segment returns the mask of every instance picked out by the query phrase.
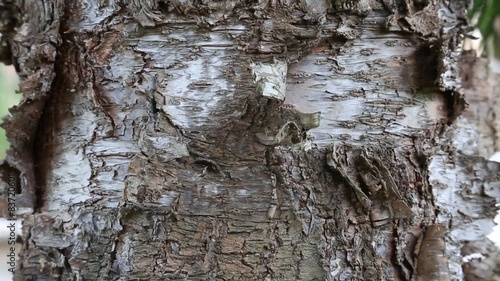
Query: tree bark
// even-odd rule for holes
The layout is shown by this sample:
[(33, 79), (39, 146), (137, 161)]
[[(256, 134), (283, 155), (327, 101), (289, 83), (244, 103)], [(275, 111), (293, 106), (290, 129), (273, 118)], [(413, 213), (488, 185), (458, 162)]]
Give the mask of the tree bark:
[[(466, 256), (479, 250), (484, 256), (496, 249), (477, 245), (492, 228), (496, 198), (500, 197), (499, 165), (483, 158), (498, 144), (496, 124), (491, 119), (498, 96), (493, 93), (493, 75), (484, 70), (485, 61), (463, 56), (459, 69), (461, 37), (466, 28), (465, 1), (337, 1), (315, 0), (287, 1), (109, 1), (3, 0), (0, 8), (10, 13), (1, 28), (7, 48), (2, 49), (4, 61), (12, 61), (20, 75), (23, 100), (4, 124), (12, 145), (4, 165), (5, 173), (18, 175), (20, 188), (16, 198), (17, 215), (23, 217), (23, 244), (15, 280), (463, 280), (486, 280), (499, 275), (491, 265)], [(462, 116), (468, 100), (472, 109), (480, 105), (488, 110), (473, 110)], [(485, 86), (479, 96), (473, 90)]]

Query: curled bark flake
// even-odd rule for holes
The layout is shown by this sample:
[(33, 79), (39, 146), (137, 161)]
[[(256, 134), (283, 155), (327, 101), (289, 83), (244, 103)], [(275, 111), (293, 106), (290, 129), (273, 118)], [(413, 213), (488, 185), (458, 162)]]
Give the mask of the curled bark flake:
[(416, 273), (416, 281), (447, 281), (451, 280), (449, 273), (448, 262), (445, 252), (445, 235), (448, 229), (443, 225), (436, 224), (434, 225), (430, 225), (426, 227), (426, 232), (421, 242), (417, 260)]

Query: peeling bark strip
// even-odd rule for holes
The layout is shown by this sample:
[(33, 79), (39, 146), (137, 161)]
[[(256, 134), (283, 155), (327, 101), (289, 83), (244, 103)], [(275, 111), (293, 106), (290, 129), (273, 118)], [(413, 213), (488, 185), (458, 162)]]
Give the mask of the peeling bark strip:
[[(421, 258), (437, 260), (458, 280), (462, 275), (460, 264), (451, 258), (448, 266), (441, 256), (459, 256), (461, 241), (437, 252), (416, 243), (425, 228), (424, 244), (433, 244), (431, 234), (439, 232), (437, 242), (442, 243), (446, 233), (435, 225), (445, 223), (452, 231), (459, 229), (449, 217), (465, 216), (443, 203), (443, 191), (459, 187), (441, 188), (450, 163), (477, 172), (484, 161), (471, 168), (463, 162), (446, 130), (466, 106), (457, 72), (459, 36), (465, 24), (463, 6), (445, 1), (330, 1), (322, 0), (272, 1), (20, 1), (0, 6), (18, 13), (3, 24), (10, 52), (21, 77), (24, 100), (5, 123), (12, 145), (6, 163), (19, 171), (22, 185), (18, 214), (25, 214), (23, 233), (24, 245), (16, 280), (408, 280), (432, 275), (434, 271)], [(494, 188), (499, 181), (484, 174), (477, 181)], [(486, 207), (477, 212), (482, 219), (491, 215)], [(484, 204), (492, 202), (492, 193), (484, 193)], [(488, 175), (498, 172), (498, 166), (489, 166)], [(415, 249), (422, 249), (415, 263)]]
[(431, 225), (426, 227), (426, 232), (421, 243), (417, 256), (418, 256), (417, 265), (417, 273), (415, 281), (446, 281), (451, 280), (448, 267), (448, 260), (445, 251), (445, 240), (444, 240), (447, 229), (445, 225)]
[(2, 49), (1, 61), (9, 64), (13, 63), (22, 81), (19, 88), (23, 95), (20, 105), (10, 108), (11, 117), (4, 120), (2, 127), (6, 130), (6, 134), (11, 146), (6, 156), (6, 160), (10, 166), (19, 171), (21, 186), (21, 193), (16, 199), (17, 214), (30, 214), (35, 210), (37, 186), (35, 170), (34, 144), (38, 123), (44, 109), (45, 102), (51, 91), (52, 82), (55, 76), (54, 65), (56, 54), (56, 49), (60, 42), (59, 27), (60, 4), (49, 1), (12, 1), (6, 0), (0, 2), (0, 13), (4, 15), (0, 24), (0, 31), (2, 35), (2, 45), (6, 44), (10, 49)]

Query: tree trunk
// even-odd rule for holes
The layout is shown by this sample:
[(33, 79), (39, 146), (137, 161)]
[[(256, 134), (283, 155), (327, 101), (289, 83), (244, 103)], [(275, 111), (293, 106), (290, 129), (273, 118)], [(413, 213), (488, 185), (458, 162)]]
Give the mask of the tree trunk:
[[(110, 1), (2, 0), (0, 8), (9, 17), (2, 23), (3, 61), (12, 61), (19, 73), (24, 99), (4, 124), (12, 145), (4, 165), (4, 174), (18, 176), (20, 189), (15, 197), (16, 214), (24, 219), (22, 247), (15, 280), (464, 280), (488, 280), (496, 275), (494, 265), (469, 257), (465, 265), (462, 257), (480, 251), (485, 256), (495, 248), (478, 244), (492, 228), (496, 198), (500, 197), (499, 165), (482, 157), (499, 145), (496, 135), (498, 126), (490, 119), (498, 99), (484, 61), (465, 56), (459, 72), (460, 39), (465, 30), (465, 1), (405, 0), (197, 1)], [(468, 98), (472, 108), (484, 108), (461, 116)]]

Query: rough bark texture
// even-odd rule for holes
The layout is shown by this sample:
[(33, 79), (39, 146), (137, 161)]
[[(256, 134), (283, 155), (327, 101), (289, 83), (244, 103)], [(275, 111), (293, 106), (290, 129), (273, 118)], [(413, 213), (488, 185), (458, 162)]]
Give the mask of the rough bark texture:
[[(328, 1), (324, 0), (254, 1), (122, 1), (4, 0), (0, 6), (12, 15), (1, 26), (14, 63), (22, 79), (23, 101), (4, 124), (13, 145), (4, 166), (19, 173), (22, 188), (18, 198), (18, 214), (24, 215), (23, 246), (16, 280), (454, 280), (487, 278), (476, 268), (486, 265), (475, 260), (462, 268), (462, 256), (475, 251), (491, 252), (476, 245), (490, 229), (500, 188), (499, 165), (482, 158), (497, 140), (495, 129), (474, 134), (473, 126), (484, 123), (484, 112), (472, 111), (469, 116), (459, 117), (466, 106), (467, 91), (479, 83), (464, 61), (461, 73), (469, 85), (462, 89), (459, 76), (460, 36), (465, 25), (462, 1)], [(485, 106), (490, 109), (497, 97), (489, 96)], [(482, 140), (478, 150), (470, 149), (472, 142)]]

